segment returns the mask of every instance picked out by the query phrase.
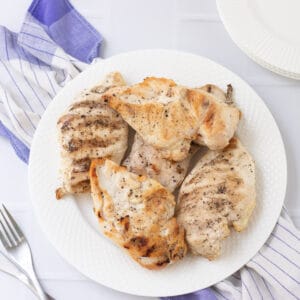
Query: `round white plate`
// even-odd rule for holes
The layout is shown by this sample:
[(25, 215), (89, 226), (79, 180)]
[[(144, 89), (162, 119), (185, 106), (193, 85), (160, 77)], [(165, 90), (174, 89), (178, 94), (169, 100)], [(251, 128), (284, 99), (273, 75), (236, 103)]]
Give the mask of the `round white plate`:
[(300, 9), (300, 0), (287, 0), (283, 1), (265, 0), (217, 0), (217, 4), (220, 16), (226, 29), (233, 40), (243, 51), (255, 61), (270, 70), (284, 76), (296, 79), (300, 79), (300, 33), (299, 35), (300, 21), (299, 15)]
[[(179, 52), (163, 50), (147, 50), (121, 54), (99, 62), (80, 74), (63, 89), (59, 93), (48, 107), (40, 122), (32, 144), (29, 168), (29, 183), (32, 202), (40, 224), (46, 236), (64, 258), (86, 276), (108, 287), (128, 293), (147, 296), (166, 296), (183, 294), (207, 287), (225, 278), (240, 268), (254, 256), (267, 239), (276, 223), (283, 204), (286, 185), (286, 160), (284, 148), (280, 133), (271, 114), (259, 96), (241, 79), (225, 68), (203, 57)], [(225, 89), (228, 83), (233, 84), (237, 104), (243, 112), (243, 118), (239, 126), (238, 133), (242, 141), (252, 154), (257, 163), (257, 205), (247, 231), (239, 234), (235, 233), (225, 241), (222, 257), (212, 262), (202, 258), (188, 256), (183, 260), (160, 271), (150, 271), (142, 268), (109, 240), (100, 234), (92, 210), (92, 203), (88, 196), (77, 198), (71, 196), (61, 201), (55, 200), (54, 192), (58, 185), (59, 153), (56, 135), (56, 121), (72, 101), (75, 95), (82, 89), (93, 86), (107, 73), (118, 69), (124, 76), (128, 83), (135, 83), (150, 75), (168, 77), (181, 84), (194, 87), (209, 83), (215, 83)]]

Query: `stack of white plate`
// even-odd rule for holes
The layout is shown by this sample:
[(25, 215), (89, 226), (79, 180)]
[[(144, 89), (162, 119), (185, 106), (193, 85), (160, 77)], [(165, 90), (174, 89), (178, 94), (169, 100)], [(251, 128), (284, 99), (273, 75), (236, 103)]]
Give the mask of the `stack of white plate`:
[(256, 62), (266, 68), (281, 75), (300, 80), (300, 1), (298, 0), (217, 0), (217, 4), (220, 16), (226, 29), (233, 40), (246, 54)]

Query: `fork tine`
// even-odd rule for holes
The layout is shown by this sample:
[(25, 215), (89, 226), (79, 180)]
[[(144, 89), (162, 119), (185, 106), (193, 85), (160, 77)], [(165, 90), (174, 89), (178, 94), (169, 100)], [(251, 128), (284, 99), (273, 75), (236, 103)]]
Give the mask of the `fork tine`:
[(0, 219), (0, 223), (4, 232), (5, 236), (8, 240), (10, 244), (9, 247), (9, 248), (15, 245), (12, 240), (9, 234), (6, 229), (1, 220)]
[(13, 237), (15, 243), (16, 243), (20, 240), (19, 239), (16, 235), (14, 231), (8, 221), (6, 216), (5, 215), (0, 208), (0, 213), (8, 229), (8, 230), (12, 236), (12, 239)]
[(12, 216), (9, 212), (4, 205), (3, 203), (2, 206), (10, 221), (18, 235), (20, 239), (24, 238), (24, 235), (20, 228)]
[(10, 248), (10, 246), (7, 241), (3, 234), (2, 233), (1, 228), (0, 230), (0, 239), (5, 249), (6, 249)]

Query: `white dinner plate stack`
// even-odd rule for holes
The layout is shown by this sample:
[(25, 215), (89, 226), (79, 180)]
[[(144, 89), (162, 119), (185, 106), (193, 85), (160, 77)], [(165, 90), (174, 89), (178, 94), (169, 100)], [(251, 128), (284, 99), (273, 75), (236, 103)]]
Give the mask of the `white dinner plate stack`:
[(270, 70), (284, 76), (300, 80), (300, 19), (299, 15), (300, 9), (300, 0), (294, 0), (276, 1), (272, 0), (217, 0), (217, 4), (220, 16), (226, 29), (233, 40), (245, 53), (257, 63)]

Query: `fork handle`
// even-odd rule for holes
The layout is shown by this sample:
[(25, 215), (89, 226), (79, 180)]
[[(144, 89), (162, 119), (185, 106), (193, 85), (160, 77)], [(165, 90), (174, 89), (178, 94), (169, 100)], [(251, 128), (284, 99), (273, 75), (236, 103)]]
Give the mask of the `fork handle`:
[(19, 273), (18, 274), (10, 273), (6, 273), (18, 279), (22, 282), (38, 297), (42, 300), (56, 300), (44, 292), (36, 276), (32, 264), (31, 272), (26, 272), (20, 264), (9, 256), (4, 252), (0, 249), (0, 254), (8, 260), (11, 264), (15, 266)]
[(31, 282), (32, 282), (36, 290), (36, 294), (39, 298), (41, 300), (48, 300), (52, 299), (44, 292), (42, 287), (34, 271), (33, 271), (28, 274), (30, 277)]

